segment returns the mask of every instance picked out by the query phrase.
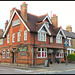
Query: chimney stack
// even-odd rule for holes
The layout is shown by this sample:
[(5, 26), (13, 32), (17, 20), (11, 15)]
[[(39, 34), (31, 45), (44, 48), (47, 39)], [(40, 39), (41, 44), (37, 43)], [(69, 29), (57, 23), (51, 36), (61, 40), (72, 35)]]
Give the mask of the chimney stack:
[(67, 31), (72, 32), (72, 29), (71, 25), (68, 25), (66, 28)]
[(8, 20), (6, 20), (5, 27), (5, 31), (8, 24)]
[(54, 26), (57, 27), (58, 27), (58, 18), (55, 13), (54, 15), (53, 13), (53, 17), (51, 17), (51, 20)]
[(26, 2), (23, 2), (21, 6), (21, 15), (25, 18), (23, 19), (27, 20), (27, 6)]

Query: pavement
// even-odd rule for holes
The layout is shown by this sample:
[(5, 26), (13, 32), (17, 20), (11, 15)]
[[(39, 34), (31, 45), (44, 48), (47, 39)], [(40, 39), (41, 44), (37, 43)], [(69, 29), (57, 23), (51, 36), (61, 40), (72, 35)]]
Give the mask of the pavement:
[(50, 72), (48, 73), (52, 72), (50, 73), (54, 72), (58, 72), (71, 70), (75, 70), (75, 63), (68, 63), (66, 66), (66, 63), (62, 63), (58, 64), (57, 63), (49, 64), (49, 67), (45, 67), (44, 65), (36, 65), (32, 67), (33, 66), (28, 67), (19, 65), (11, 64), (6, 64), (0, 63), (0, 67), (6, 67), (18, 69), (25, 70), (29, 70), (38, 72), (43, 73), (47, 72), (45, 73)]

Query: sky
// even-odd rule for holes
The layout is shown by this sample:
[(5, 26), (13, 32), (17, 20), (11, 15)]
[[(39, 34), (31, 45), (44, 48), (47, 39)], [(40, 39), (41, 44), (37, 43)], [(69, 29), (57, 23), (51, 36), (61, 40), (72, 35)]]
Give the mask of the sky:
[(10, 18), (10, 11), (13, 7), (17, 7), (15, 8), (20, 9), (20, 4), (21, 6), (23, 2), (26, 2), (28, 5), (27, 12), (38, 16), (43, 15), (48, 13), (48, 14), (51, 18), (51, 12), (52, 10), (52, 15), (55, 14), (58, 16), (58, 24), (59, 28), (61, 25), (63, 29), (67, 29), (66, 28), (67, 25), (71, 25), (72, 27), (72, 31), (75, 32), (75, 1), (0, 1), (0, 29), (4, 29), (3, 30), (5, 29), (5, 24), (6, 20), (9, 20)]

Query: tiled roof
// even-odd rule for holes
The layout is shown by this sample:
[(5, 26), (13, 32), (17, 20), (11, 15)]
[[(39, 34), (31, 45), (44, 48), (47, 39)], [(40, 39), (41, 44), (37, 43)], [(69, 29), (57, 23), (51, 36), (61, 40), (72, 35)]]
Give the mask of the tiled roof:
[(17, 10), (18, 13), (23, 20), (26, 24), (32, 33), (33, 32), (37, 32), (37, 31), (42, 25), (43, 24), (42, 21), (47, 15), (47, 14), (41, 16), (37, 16), (29, 13), (27, 13), (27, 20), (24, 19), (20, 12), (20, 11)]
[(65, 35), (67, 36), (65, 37), (71, 38), (75, 38), (75, 33), (64, 30), (63, 30)]

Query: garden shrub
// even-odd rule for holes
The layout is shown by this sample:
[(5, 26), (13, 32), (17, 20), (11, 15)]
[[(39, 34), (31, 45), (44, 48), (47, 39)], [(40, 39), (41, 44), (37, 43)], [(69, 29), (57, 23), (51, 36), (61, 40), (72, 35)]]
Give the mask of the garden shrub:
[(68, 61), (75, 61), (75, 54), (68, 54), (68, 57), (66, 57), (70, 60)]

